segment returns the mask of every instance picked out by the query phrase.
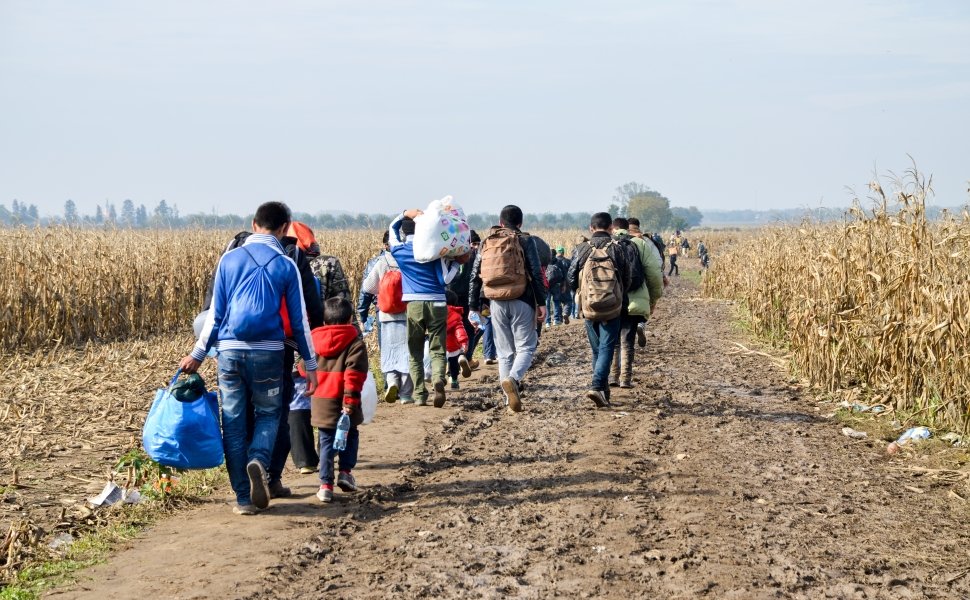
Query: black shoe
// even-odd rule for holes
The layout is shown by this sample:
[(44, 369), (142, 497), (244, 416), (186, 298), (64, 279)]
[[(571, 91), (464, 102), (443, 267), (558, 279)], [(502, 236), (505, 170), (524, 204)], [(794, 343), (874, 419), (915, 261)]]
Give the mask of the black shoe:
[(253, 505), (260, 509), (264, 509), (268, 507), (271, 495), (268, 483), (268, 475), (263, 465), (257, 460), (252, 460), (247, 464), (246, 469), (250, 482), (250, 486), (251, 500)]
[(638, 346), (642, 348), (646, 346), (645, 326), (642, 323), (637, 326), (636, 334), (637, 338)]
[(271, 499), (292, 497), (292, 493), (291, 489), (283, 485), (281, 481), (277, 480), (269, 483), (269, 493)]
[(445, 403), (446, 398), (445, 391), (445, 381), (439, 381), (434, 384), (434, 394), (433, 403), (434, 407), (439, 408), (443, 407)]

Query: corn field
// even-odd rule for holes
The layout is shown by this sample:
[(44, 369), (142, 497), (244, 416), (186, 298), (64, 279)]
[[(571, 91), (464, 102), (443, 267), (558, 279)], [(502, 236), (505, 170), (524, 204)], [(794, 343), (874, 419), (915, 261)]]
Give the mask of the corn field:
[[(178, 331), (188, 331), (202, 304), (209, 279), (223, 249), (236, 232), (224, 230), (102, 230), (61, 228), (0, 229), (0, 261), (5, 266), (0, 288), (0, 350), (29, 350), (58, 345), (75, 345)], [(321, 232), (317, 239), (323, 253), (338, 257), (350, 282), (355, 301), (366, 261), (379, 251), (382, 231), (357, 231)], [(576, 235), (564, 231), (540, 232), (551, 245), (562, 243), (571, 251)]]
[(741, 301), (757, 333), (790, 350), (794, 368), (816, 387), (826, 392), (854, 388), (873, 401), (893, 406), (902, 418), (962, 432), (970, 431), (970, 347), (966, 344), (970, 323), (970, 215), (966, 211), (931, 223), (926, 216), (925, 204), (931, 185), (914, 170), (893, 183), (890, 194), (877, 182), (871, 183), (873, 209), (865, 210), (858, 201), (841, 224), (823, 225), (809, 223), (761, 230), (758, 235), (738, 242), (714, 259), (704, 285), (706, 295)]

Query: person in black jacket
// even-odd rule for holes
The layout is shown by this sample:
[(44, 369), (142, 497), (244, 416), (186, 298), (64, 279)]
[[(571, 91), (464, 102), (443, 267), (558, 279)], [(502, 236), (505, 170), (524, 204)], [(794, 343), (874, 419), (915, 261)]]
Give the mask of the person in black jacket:
[(570, 288), (579, 291), (580, 312), (582, 315), (584, 296), (582, 276), (584, 268), (595, 247), (601, 249), (605, 248), (618, 278), (622, 295), (622, 310), (616, 317), (602, 321), (592, 320), (585, 314), (587, 334), (592, 349), (593, 367), (592, 383), (587, 395), (598, 407), (610, 407), (610, 390), (608, 384), (608, 379), (613, 360), (613, 354), (618, 338), (622, 314), (628, 304), (627, 293), (630, 287), (632, 274), (623, 248), (613, 240), (611, 234), (613, 225), (611, 216), (607, 213), (602, 212), (592, 215), (590, 227), (591, 235), (589, 241), (578, 245), (575, 249), (567, 277)]
[(542, 273), (540, 259), (535, 240), (520, 230), (523, 220), (522, 209), (513, 205), (508, 205), (500, 212), (500, 228), (493, 228), (485, 239), (473, 265), (469, 303), (472, 312), (479, 313), (482, 302), (483, 281), (481, 277), (481, 265), (483, 257), (490, 254), (490, 244), (497, 244), (498, 234), (507, 234), (510, 229), (519, 241), (524, 260), (525, 272), (525, 287), (523, 293), (516, 299), (489, 298), (493, 335), (499, 362), (500, 382), (510, 409), (516, 412), (521, 411), (520, 382), (531, 365), (537, 345), (537, 325), (542, 322), (545, 315), (546, 290)]
[(470, 239), (472, 250), (469, 260), (465, 263), (460, 265), (458, 273), (452, 281), (447, 285), (447, 289), (455, 293), (458, 299), (459, 304), (463, 309), (463, 324), (469, 339), (468, 349), (465, 355), (472, 369), (477, 368), (478, 364), (472, 357), (482, 332), (472, 324), (470, 320), (469, 300), (472, 270), (481, 240), (480, 235), (474, 230), (470, 230)]

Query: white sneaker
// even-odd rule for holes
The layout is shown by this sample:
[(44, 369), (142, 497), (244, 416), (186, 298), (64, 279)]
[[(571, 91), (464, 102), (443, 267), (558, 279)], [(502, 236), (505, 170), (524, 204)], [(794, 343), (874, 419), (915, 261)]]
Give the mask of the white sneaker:
[(333, 490), (328, 488), (324, 488), (321, 484), (321, 486), (317, 493), (316, 492), (316, 497), (323, 503), (328, 503), (332, 502), (333, 496)]

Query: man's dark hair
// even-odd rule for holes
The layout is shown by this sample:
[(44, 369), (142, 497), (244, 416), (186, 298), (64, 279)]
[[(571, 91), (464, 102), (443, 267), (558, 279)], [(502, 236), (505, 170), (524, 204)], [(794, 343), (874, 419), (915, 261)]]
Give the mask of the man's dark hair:
[(595, 230), (609, 230), (612, 224), (612, 218), (610, 214), (605, 212), (600, 212), (592, 215), (590, 223), (591, 228)]
[(291, 221), (291, 212), (285, 203), (275, 202), (267, 202), (259, 206), (255, 214), (254, 219), (255, 223), (260, 227), (271, 231), (275, 231)]
[(450, 290), (446, 290), (446, 301), (448, 305), (453, 306), (459, 306), (459, 300), (457, 295), (454, 291)]
[(480, 243), (481, 241), (480, 235), (474, 230), (470, 230), (470, 242), (473, 243)]
[(401, 226), (400, 231), (406, 236), (414, 234), (415, 230), (415, 224), (414, 220), (408, 217), (404, 217), (401, 222)]
[(513, 228), (520, 228), (523, 223), (523, 212), (518, 206), (512, 205), (507, 205), (501, 210), (500, 217), (500, 221), (503, 226)]
[(640, 220), (638, 218), (634, 217), (628, 217), (627, 221), (629, 226), (635, 226), (639, 228), (640, 224)]
[(389, 242), (389, 230), (385, 229), (383, 233), (382, 240), (382, 244), (386, 246)]
[(628, 219), (621, 217), (615, 217), (612, 222), (614, 228), (621, 229), (628, 229), (629, 225)]
[(350, 302), (346, 299), (339, 296), (335, 296), (326, 300), (324, 313), (325, 315), (324, 321), (326, 325), (350, 324), (353, 312), (353, 308)]

